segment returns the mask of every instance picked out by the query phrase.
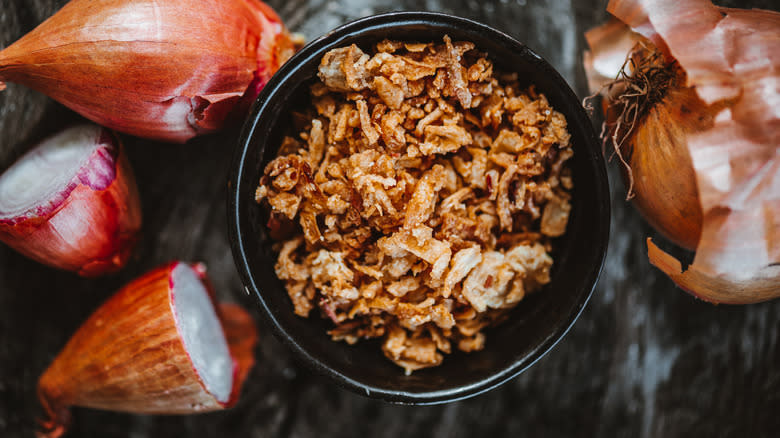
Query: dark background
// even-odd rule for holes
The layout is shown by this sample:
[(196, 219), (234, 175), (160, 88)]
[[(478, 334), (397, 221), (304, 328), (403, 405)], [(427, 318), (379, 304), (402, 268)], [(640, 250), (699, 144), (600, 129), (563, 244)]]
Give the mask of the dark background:
[[(558, 346), (529, 370), (496, 390), (465, 401), (430, 407), (388, 405), (343, 390), (298, 366), (288, 351), (261, 325), (261, 340), (256, 352), (258, 363), (248, 380), (240, 403), (230, 411), (186, 417), (151, 417), (75, 409), (71, 437), (342, 437), (595, 436), (654, 437), (777, 436), (780, 425), (780, 301), (740, 307), (710, 305), (687, 296), (647, 262), (645, 236), (656, 236), (626, 201), (614, 162), (610, 169), (613, 204), (612, 233), (606, 265), (594, 295), (577, 323)], [(0, 437), (31, 436), (38, 407), (34, 392), (37, 378), (84, 319), (117, 288), (143, 272), (174, 258), (205, 261), (221, 299), (244, 299), (226, 238), (225, 183), (236, 134), (235, 129), (178, 146), (124, 137), (144, 204), (144, 235), (132, 261), (116, 276), (91, 281), (43, 267), (0, 245)], [(450, 0), (271, 0), (272, 5), (292, 29), (313, 38), (349, 20), (374, 13), (404, 9), (442, 11), (475, 19), (507, 32), (533, 48), (559, 70), (581, 97), (588, 94), (580, 55), (585, 46), (583, 32), (606, 19), (606, 1)], [(40, 138), (79, 118), (44, 96), (11, 83), (0, 95), (0, 170), (5, 168)], [(0, 48), (5, 47), (48, 17), (66, 2), (62, 0), (0, 0)], [(779, 8), (772, 0), (743, 2), (717, 2), (726, 6)]]

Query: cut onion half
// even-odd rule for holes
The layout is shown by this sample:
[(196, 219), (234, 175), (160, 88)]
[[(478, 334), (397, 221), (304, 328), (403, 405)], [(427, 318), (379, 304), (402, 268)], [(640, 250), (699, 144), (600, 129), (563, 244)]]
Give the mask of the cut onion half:
[(117, 271), (124, 266), (137, 239), (142, 220), (140, 203), (134, 176), (117, 137), (108, 130), (96, 125), (79, 125), (67, 129), (45, 140), (24, 155), (0, 176), (0, 240), (24, 255), (46, 265), (76, 272), (83, 276), (94, 276)]
[(253, 352), (257, 337), (253, 319), (237, 305), (225, 304), (215, 308), (214, 296), (202, 265), (172, 262), (140, 277), (124, 287), (98, 309), (78, 330), (39, 380), (38, 389), (39, 397), (48, 418), (42, 422), (44, 436), (56, 437), (64, 433), (69, 422), (69, 406), (79, 406), (107, 410), (146, 414), (188, 414), (218, 410), (232, 406), (237, 401), (241, 386), (254, 362)]

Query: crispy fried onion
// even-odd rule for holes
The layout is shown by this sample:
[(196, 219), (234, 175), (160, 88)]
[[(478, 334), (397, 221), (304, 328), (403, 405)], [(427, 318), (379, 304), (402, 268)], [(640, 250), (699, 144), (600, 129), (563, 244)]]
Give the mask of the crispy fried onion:
[(383, 337), (382, 349), (386, 356), (407, 371), (438, 365), (453, 347), (467, 352), (482, 349), (486, 340), (482, 329), (497, 322), (528, 293), (532, 293), (550, 281), (552, 238), (565, 234), (570, 210), (571, 173), (566, 161), (573, 155), (565, 119), (532, 87), (522, 91), (515, 75), (495, 75), (492, 63), (469, 42), (454, 42), (445, 36), (443, 44), (381, 41), (370, 56), (354, 45), (330, 51), (321, 60), (318, 83), (311, 86), (312, 106), (293, 116), (297, 136), (284, 138), (278, 156), (266, 166), (255, 199), (271, 208), (271, 235), (279, 239), (276, 274), (285, 284), (296, 314), (307, 317), (314, 308), (333, 322), (332, 339), (353, 343), (365, 338)]

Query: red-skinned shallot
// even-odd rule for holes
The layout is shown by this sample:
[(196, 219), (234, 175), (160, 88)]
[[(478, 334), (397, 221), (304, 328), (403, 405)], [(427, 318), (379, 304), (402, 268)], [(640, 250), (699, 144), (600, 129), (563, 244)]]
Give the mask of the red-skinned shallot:
[(222, 128), (231, 112), (246, 109), (270, 77), (295, 50), (293, 41), (276, 13), (258, 0), (72, 0), (59, 11), (31, 32), (0, 52), (0, 89), (4, 88), (2, 81), (15, 82), (42, 92), (97, 123), (118, 131), (146, 138), (182, 143), (197, 135), (213, 132)]
[(42, 423), (41, 436), (53, 438), (63, 435), (70, 421), (69, 406), (148, 414), (187, 414), (212, 411), (231, 407), (237, 402), (242, 384), (254, 362), (253, 350), (257, 340), (256, 328), (251, 317), (239, 306), (225, 303), (215, 308), (214, 295), (206, 278), (204, 265), (191, 265), (180, 262), (173, 262), (149, 272), (125, 286), (93, 313), (82, 325), (39, 379), (38, 394), (47, 417)]
[(107, 129), (94, 125), (79, 125), (65, 130), (47, 139), (24, 155), (0, 176), (0, 240), (21, 253), (41, 263), (58, 268), (73, 271), (83, 276), (95, 276), (117, 271), (124, 266), (137, 239), (142, 220), (140, 203), (133, 173), (118, 138)]

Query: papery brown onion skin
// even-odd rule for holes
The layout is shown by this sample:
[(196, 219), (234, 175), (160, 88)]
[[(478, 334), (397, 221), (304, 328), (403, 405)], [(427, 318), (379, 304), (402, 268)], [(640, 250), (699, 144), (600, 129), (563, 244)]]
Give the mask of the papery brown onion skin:
[[(119, 137), (104, 128), (93, 126), (73, 126), (68, 130), (93, 129), (97, 147), (66, 187), (62, 187), (52, 200), (39, 208), (16, 217), (0, 220), (0, 240), (22, 254), (40, 263), (56, 268), (75, 272), (84, 277), (94, 277), (116, 272), (125, 266), (139, 237), (142, 221), (141, 205), (134, 175)], [(90, 176), (96, 172), (95, 168), (101, 168), (102, 177), (95, 179)]]
[(243, 120), (242, 114), (264, 84), (295, 49), (291, 37), (273, 9), (257, 0), (72, 0), (59, 11), (31, 32), (0, 52), (0, 80), (22, 84), (48, 95), (89, 119), (114, 130), (150, 139), (181, 143), (195, 136), (220, 130), (230, 119)]
[(703, 271), (696, 265), (690, 265), (684, 270), (680, 262), (674, 257), (657, 247), (650, 238), (647, 238), (648, 256), (651, 263), (670, 277), (676, 285), (692, 295), (704, 301), (716, 304), (750, 304), (762, 302), (780, 297), (780, 288), (778, 284), (778, 278), (780, 278), (780, 265), (768, 266), (756, 273), (752, 273), (750, 278), (737, 278), (733, 276)]

